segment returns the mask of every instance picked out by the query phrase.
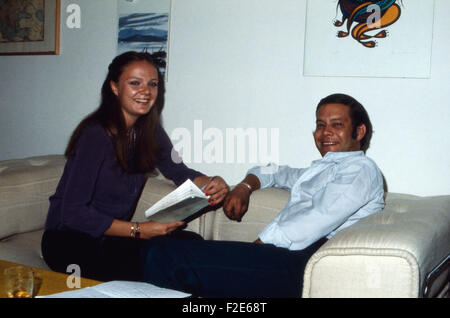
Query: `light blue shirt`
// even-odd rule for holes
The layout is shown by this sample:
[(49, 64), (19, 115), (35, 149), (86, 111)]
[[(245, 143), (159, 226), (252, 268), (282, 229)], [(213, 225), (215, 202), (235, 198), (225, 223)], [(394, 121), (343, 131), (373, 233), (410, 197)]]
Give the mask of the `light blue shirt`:
[(283, 166), (270, 165), (266, 167), (255, 167), (249, 170), (247, 174), (253, 174), (259, 178), (262, 188), (274, 187), (288, 190), (291, 194), (288, 203), (278, 215), (259, 234), (260, 241), (293, 250), (302, 250), (323, 237), (331, 238), (338, 232), (370, 214), (381, 211), (384, 207), (384, 196), (382, 175), (376, 164), (361, 151), (352, 152), (328, 152), (322, 159), (313, 161), (310, 167), (302, 169)]

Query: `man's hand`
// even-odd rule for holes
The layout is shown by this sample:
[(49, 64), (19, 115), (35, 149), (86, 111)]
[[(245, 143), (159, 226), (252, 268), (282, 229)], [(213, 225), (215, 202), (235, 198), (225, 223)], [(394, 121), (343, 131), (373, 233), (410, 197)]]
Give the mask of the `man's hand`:
[(234, 220), (240, 222), (244, 214), (247, 212), (248, 208), (249, 200), (251, 192), (249, 188), (242, 184), (238, 184), (231, 192), (230, 191), (224, 201), (223, 209), (226, 215), (229, 219)]

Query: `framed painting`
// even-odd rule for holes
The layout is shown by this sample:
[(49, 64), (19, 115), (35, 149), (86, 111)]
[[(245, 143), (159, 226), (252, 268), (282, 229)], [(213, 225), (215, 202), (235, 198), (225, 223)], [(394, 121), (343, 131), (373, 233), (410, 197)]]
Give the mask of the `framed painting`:
[(0, 0), (0, 55), (55, 55), (59, 54), (60, 18), (60, 0)]

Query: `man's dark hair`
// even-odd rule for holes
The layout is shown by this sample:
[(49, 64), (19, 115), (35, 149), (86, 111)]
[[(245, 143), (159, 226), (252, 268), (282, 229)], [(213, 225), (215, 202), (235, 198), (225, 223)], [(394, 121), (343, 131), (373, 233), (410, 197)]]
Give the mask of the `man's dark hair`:
[(371, 122), (367, 112), (361, 103), (360, 103), (354, 98), (348, 95), (344, 94), (332, 94), (322, 99), (319, 103), (316, 109), (316, 114), (321, 106), (328, 104), (341, 104), (345, 105), (349, 107), (349, 113), (352, 123), (352, 138), (357, 138), (357, 127), (363, 124), (366, 126), (366, 134), (360, 142), (361, 149), (365, 152), (369, 148), (371, 137), (372, 139), (373, 130)]

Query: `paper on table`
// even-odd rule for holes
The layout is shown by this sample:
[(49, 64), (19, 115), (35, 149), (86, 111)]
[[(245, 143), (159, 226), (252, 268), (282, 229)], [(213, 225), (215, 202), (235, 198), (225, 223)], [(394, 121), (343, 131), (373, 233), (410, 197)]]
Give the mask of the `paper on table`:
[(124, 281), (111, 281), (90, 287), (63, 292), (46, 296), (37, 296), (40, 298), (183, 298), (191, 296), (190, 294), (170, 289), (161, 288), (151, 284), (142, 282)]

